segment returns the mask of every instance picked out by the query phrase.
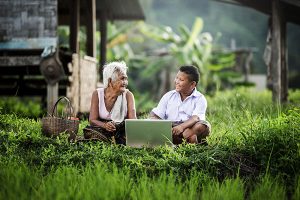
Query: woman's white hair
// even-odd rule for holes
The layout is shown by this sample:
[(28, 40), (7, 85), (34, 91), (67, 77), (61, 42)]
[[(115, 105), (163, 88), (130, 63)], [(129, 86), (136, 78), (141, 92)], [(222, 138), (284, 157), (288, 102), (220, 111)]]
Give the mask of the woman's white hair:
[(110, 78), (112, 82), (117, 80), (119, 73), (123, 73), (126, 74), (127, 72), (127, 67), (125, 62), (124, 61), (120, 61), (120, 62), (115, 61), (104, 65), (103, 74), (103, 82), (104, 88), (107, 88), (108, 86), (109, 80)]

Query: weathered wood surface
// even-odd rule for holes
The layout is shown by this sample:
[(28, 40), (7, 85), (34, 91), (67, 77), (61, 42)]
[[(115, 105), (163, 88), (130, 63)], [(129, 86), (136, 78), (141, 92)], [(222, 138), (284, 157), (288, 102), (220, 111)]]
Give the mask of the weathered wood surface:
[(46, 46), (50, 46), (51, 45), (56, 46), (57, 40), (57, 0), (0, 0), (0, 49), (42, 49)]
[(287, 64), (286, 60), (287, 58), (285, 54), (286, 52), (286, 44), (285, 40), (286, 40), (285, 36), (286, 28), (286, 23), (284, 18), (284, 14), (279, 0), (273, 0), (272, 3), (272, 44), (271, 65), (272, 65), (271, 69), (272, 79), (273, 97), (273, 101), (280, 103), (287, 101), (287, 87), (288, 89), (287, 80)]
[(96, 59), (92, 57), (86, 56), (82, 58), (77, 54), (73, 54), (73, 58), (72, 63), (69, 64), (69, 70), (72, 72), (72, 76), (69, 77), (70, 85), (67, 89), (67, 96), (71, 101), (74, 108), (75, 113), (82, 112), (80, 113), (85, 113), (89, 112), (90, 107), (90, 103), (93, 91), (96, 89), (97, 83), (97, 70), (96, 63), (97, 65)]
[(0, 67), (11, 66), (36, 66), (40, 64), (41, 58), (40, 56), (5, 56), (1, 57), (0, 55)]
[(96, 57), (96, 0), (87, 0), (86, 6), (87, 16), (86, 24), (87, 28), (87, 55), (91, 57)]
[(52, 109), (55, 103), (58, 99), (58, 83), (54, 83), (56, 84), (47, 84), (47, 110), (48, 114), (51, 114), (52, 113)]
[(70, 0), (73, 6), (71, 10), (70, 8), (70, 38), (69, 36), (70, 49), (72, 52), (73, 53), (78, 53), (79, 51), (79, 41), (78, 37), (80, 24), (80, 0)]

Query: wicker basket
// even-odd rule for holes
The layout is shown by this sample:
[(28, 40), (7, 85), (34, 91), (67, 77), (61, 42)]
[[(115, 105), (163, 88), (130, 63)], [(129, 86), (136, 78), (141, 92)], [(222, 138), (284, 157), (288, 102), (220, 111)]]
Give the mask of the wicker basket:
[[(42, 118), (42, 132), (45, 136), (50, 137), (55, 137), (64, 132), (73, 135), (78, 133), (79, 124), (79, 120), (73, 120), (71, 116), (73, 112), (73, 109), (71, 105), (70, 100), (66, 97), (60, 97), (54, 105), (52, 109), (52, 113), (51, 116)], [(54, 116), (54, 113), (57, 108), (58, 103), (63, 99), (66, 100), (67, 104), (67, 112), (65, 117), (63, 118)]]

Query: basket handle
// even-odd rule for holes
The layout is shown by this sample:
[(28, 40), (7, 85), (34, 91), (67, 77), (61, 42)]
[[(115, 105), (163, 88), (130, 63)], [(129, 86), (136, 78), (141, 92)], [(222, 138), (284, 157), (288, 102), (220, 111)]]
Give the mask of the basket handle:
[(69, 99), (70, 98), (68, 98), (64, 96), (62, 97), (61, 97), (57, 100), (52, 109), (52, 111), (51, 116), (54, 117), (54, 112), (57, 107), (58, 103), (63, 99), (65, 99), (67, 102), (67, 109), (68, 107), (67, 112), (67, 119), (71, 118), (71, 114), (73, 113), (73, 108)]

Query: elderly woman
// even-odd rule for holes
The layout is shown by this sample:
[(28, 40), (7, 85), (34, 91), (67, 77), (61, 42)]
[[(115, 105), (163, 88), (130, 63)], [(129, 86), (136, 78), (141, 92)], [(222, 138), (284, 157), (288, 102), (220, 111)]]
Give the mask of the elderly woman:
[(125, 62), (112, 62), (104, 65), (103, 76), (103, 81), (104, 87), (95, 90), (92, 95), (90, 112), (89, 121), (91, 126), (86, 127), (84, 130), (84, 135), (86, 139), (98, 139), (115, 142), (118, 144), (126, 144), (125, 132), (124, 127), (124, 119), (136, 119), (136, 114), (134, 97), (132, 93), (126, 88), (128, 84), (127, 69)]

